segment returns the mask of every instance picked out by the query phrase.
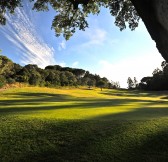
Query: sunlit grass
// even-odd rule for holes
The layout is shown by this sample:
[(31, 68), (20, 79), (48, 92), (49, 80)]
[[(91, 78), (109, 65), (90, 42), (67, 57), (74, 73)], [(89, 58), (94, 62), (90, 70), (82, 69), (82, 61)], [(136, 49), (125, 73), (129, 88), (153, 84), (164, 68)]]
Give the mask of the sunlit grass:
[(93, 89), (93, 90), (69, 88), (70, 89), (57, 89), (33, 87), (26, 87), (24, 88), (18, 88), (1, 91), (0, 98), (0, 161), (59, 161), (107, 161), (141, 161), (156, 162), (168, 161), (168, 96), (168, 92), (145, 92), (121, 90), (107, 90)]
[[(104, 90), (103, 92), (98, 89), (91, 90), (75, 89), (52, 89), (48, 88), (26, 87), (28, 88), (15, 89), (11, 89), (3, 92), (0, 97), (1, 104), (0, 107), (0, 111), (3, 113), (10, 112), (14, 115), (18, 115), (19, 112), (19, 117), (35, 118), (56, 119), (87, 119), (92, 120), (92, 119), (107, 115), (115, 115), (106, 120), (113, 120), (118, 119), (122, 120), (127, 119), (131, 120), (135, 118), (135, 116), (129, 115), (117, 117), (119, 116), (114, 114), (116, 114), (140, 111), (143, 110), (142, 112), (139, 112), (141, 116), (136, 116), (136, 119), (140, 120), (146, 117), (148, 118), (145, 113), (146, 113), (145, 109), (154, 108), (167, 108), (167, 102), (165, 99), (161, 99), (161, 96), (151, 96), (144, 93), (140, 94), (137, 94), (133, 92), (112, 90)], [(164, 102), (161, 105), (160, 102)]]

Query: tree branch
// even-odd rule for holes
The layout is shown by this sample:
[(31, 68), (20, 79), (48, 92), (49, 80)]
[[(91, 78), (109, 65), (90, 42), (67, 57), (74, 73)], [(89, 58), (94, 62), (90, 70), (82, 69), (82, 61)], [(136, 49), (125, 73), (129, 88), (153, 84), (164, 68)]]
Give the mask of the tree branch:
[(70, 0), (73, 5), (74, 9), (77, 10), (78, 8), (79, 3), (80, 4), (86, 5), (90, 2), (88, 1), (93, 1), (91, 0)]

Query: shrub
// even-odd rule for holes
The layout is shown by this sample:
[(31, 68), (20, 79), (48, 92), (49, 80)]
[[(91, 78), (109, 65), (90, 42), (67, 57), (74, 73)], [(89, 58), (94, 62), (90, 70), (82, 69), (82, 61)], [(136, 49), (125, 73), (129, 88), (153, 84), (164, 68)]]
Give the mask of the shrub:
[(6, 84), (6, 80), (4, 76), (0, 75), (0, 88), (1, 88)]
[(15, 83), (15, 79), (9, 78), (8, 77), (7, 82), (8, 84), (12, 84)]

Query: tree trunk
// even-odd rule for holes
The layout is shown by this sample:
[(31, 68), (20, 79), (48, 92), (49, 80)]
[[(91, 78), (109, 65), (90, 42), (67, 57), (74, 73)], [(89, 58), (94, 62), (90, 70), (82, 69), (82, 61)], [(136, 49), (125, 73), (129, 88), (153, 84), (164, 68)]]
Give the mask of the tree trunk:
[(131, 0), (136, 9), (138, 13), (142, 19), (148, 31), (152, 38), (156, 43), (156, 45), (159, 51), (162, 55), (165, 60), (168, 61), (168, 5), (167, 0)]

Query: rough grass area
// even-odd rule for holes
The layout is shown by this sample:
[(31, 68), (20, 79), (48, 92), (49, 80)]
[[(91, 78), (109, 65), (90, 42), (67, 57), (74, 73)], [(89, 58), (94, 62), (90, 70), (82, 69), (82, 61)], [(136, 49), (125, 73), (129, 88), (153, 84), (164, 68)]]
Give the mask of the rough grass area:
[(0, 162), (25, 162), (29, 161), (34, 162), (42, 161), (49, 162), (66, 162), (70, 161), (77, 162), (109, 162), (168, 162), (168, 92), (144, 92), (120, 90), (105, 90), (101, 91), (98, 89), (93, 90), (71, 89), (60, 89), (38, 88), (28, 88), (18, 88), (2, 91), (0, 93)]

